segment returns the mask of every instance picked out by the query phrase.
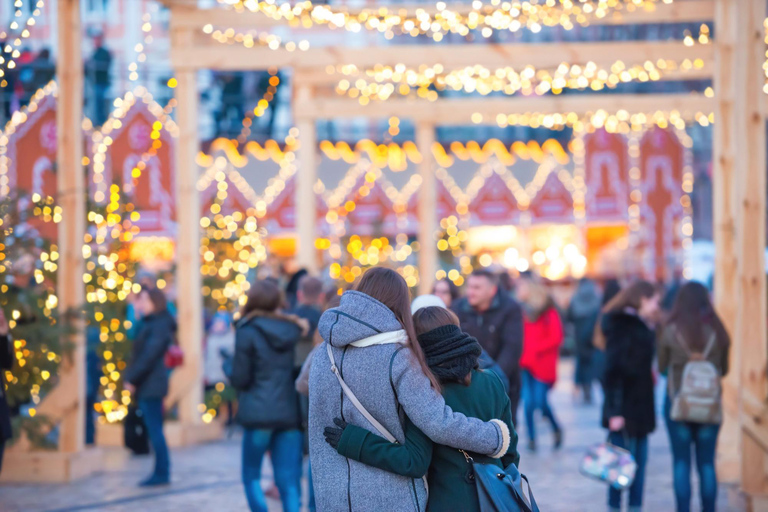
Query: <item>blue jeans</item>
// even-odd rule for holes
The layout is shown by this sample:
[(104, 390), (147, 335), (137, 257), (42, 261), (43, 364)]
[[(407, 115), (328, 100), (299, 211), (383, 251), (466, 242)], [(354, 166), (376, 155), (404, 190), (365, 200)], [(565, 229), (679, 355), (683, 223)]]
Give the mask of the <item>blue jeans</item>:
[[(639, 509), (642, 505), (645, 473), (646, 464), (648, 455), (648, 440), (647, 436), (639, 437), (626, 437), (622, 432), (611, 432), (609, 438), (609, 442), (619, 447), (629, 450), (635, 459), (637, 466), (635, 478), (629, 489), (629, 507)], [(621, 509), (621, 500), (622, 492), (610, 486), (609, 490), (608, 503), (610, 508), (615, 509)]]
[(261, 471), (263, 459), (266, 452), (270, 451), (275, 481), (280, 495), (284, 512), (299, 512), (301, 499), (302, 448), (303, 444), (302, 434), (300, 430), (275, 430), (245, 429), (243, 437), (242, 466), (242, 478), (249, 507), (252, 512), (267, 512), (267, 505), (261, 485)]
[(140, 398), (138, 402), (139, 407), (143, 414), (145, 423), (150, 441), (155, 455), (155, 468), (152, 476), (163, 479), (168, 479), (170, 471), (170, 462), (168, 449), (163, 430), (163, 400), (160, 398), (152, 398), (142, 399)]
[(715, 464), (716, 448), (720, 425), (698, 424), (674, 421), (670, 417), (671, 401), (667, 396), (664, 407), (664, 414), (672, 451), (673, 465), (674, 487), (678, 512), (689, 512), (692, 492), (690, 479), (691, 469), (691, 447), (695, 449), (697, 469), (699, 477), (701, 501), (703, 512), (715, 512), (718, 487)]
[(544, 418), (550, 422), (554, 431), (559, 431), (560, 427), (549, 405), (547, 397), (551, 385), (538, 380), (527, 370), (523, 370), (522, 374), (523, 386), (523, 390), (524, 412), (528, 435), (531, 441), (535, 441), (535, 428), (534, 415), (536, 410), (540, 409)]

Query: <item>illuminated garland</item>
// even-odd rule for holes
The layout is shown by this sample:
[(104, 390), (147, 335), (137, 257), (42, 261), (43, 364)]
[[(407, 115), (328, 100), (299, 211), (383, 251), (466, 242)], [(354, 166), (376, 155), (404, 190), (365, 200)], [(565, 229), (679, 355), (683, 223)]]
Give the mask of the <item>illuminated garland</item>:
[[(128, 65), (129, 76), (129, 80), (133, 82), (137, 81), (139, 77), (138, 69), (138, 65), (147, 61), (146, 49), (153, 41), (153, 37), (150, 33), (152, 29), (151, 19), (152, 17), (150, 12), (145, 12), (142, 16), (142, 23), (141, 30), (144, 35), (143, 38), (143, 43), (137, 43), (134, 48), (135, 56), (134, 60)], [(152, 8), (156, 11), (157, 7), (155, 3), (151, 4)]]
[(303, 40), (298, 43), (291, 41), (283, 42), (282, 38), (276, 35), (262, 31), (252, 30), (245, 32), (239, 32), (232, 28), (222, 30), (214, 28), (212, 24), (208, 24), (203, 27), (203, 32), (210, 35), (213, 40), (222, 44), (238, 44), (244, 46), (245, 48), (264, 47), (274, 50), (282, 48), (290, 52), (297, 50), (304, 51), (308, 50), (310, 46), (308, 41)]
[(490, 37), (494, 31), (501, 30), (515, 32), (525, 27), (537, 33), (545, 26), (561, 26), (566, 29), (571, 29), (577, 24), (586, 26), (592, 18), (603, 18), (618, 14), (652, 9), (659, 3), (670, 4), (673, 0), (549, 0), (545, 3), (529, 0), (518, 2), (502, 2), (494, 0), (489, 5), (479, 1), (473, 2), (471, 11), (467, 13), (453, 11), (442, 1), (437, 3), (437, 13), (432, 14), (420, 8), (411, 14), (394, 6), (365, 9), (353, 14), (330, 5), (315, 5), (309, 0), (293, 5), (286, 3), (278, 4), (271, 0), (217, 0), (221, 4), (232, 7), (239, 11), (260, 12), (274, 20), (287, 22), (293, 26), (309, 28), (315, 25), (324, 25), (334, 28), (342, 28), (351, 32), (359, 32), (363, 30), (378, 31), (390, 39), (396, 35), (407, 34), (414, 37), (426, 35), (439, 42), (450, 32), (466, 37), (472, 30), (480, 30), (483, 37)]
[[(38, 0), (32, 13), (26, 20), (20, 33), (16, 35), (11, 43), (6, 43), (5, 47), (2, 49), (4, 54), (0, 55), (0, 87), (6, 87), (9, 83), (4, 79), (5, 73), (3, 67), (10, 69), (14, 69), (16, 65), (15, 59), (20, 56), (20, 49), (24, 40), (30, 36), (30, 27), (34, 26), (44, 7), (44, 0)], [(22, 25), (19, 19), (22, 15), (24, 4), (24, 0), (14, 0), (14, 6), (15, 10), (14, 15), (14, 20), (10, 23), (9, 30), (0, 32), (0, 39), (5, 39), (9, 37), (12, 31), (18, 30)], [(11, 54), (9, 57), (5, 54)], [(34, 0), (26, 0), (30, 2)]]
[(277, 88), (280, 84), (280, 80), (276, 69), (269, 69), (270, 78), (268, 87), (262, 98), (254, 109), (247, 112), (245, 117), (242, 122), (243, 126), (240, 134), (237, 138), (238, 142), (242, 144), (246, 142), (251, 132), (251, 127), (254, 117), (259, 117), (263, 116), (277, 92)]

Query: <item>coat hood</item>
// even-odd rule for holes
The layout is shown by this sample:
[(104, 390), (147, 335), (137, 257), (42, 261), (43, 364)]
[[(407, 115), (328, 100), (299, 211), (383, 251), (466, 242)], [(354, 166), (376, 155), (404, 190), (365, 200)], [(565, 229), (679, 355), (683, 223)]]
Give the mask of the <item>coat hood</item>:
[(309, 325), (307, 321), (296, 316), (277, 313), (270, 313), (255, 311), (244, 317), (237, 322), (237, 327), (242, 328), (250, 325), (261, 333), (272, 348), (280, 352), (285, 351), (292, 350), (300, 339), (309, 331)]
[(597, 287), (593, 281), (581, 281), (578, 286), (571, 300), (570, 307), (570, 312), (573, 317), (578, 318), (583, 318), (590, 317), (597, 314), (601, 308), (601, 298), (598, 292)]
[(343, 347), (378, 334), (401, 330), (403, 327), (389, 308), (377, 300), (365, 294), (355, 291), (347, 291), (342, 295), (339, 307), (330, 309), (323, 313), (319, 323), (318, 330), (323, 339), (335, 347)]

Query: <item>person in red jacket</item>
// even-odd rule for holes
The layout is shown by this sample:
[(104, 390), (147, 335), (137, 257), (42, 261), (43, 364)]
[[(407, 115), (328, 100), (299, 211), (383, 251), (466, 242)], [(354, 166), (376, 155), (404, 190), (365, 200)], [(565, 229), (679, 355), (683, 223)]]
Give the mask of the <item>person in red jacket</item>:
[(533, 276), (524, 276), (518, 281), (516, 292), (524, 311), (524, 342), (520, 365), (522, 370), (524, 413), (529, 441), (528, 446), (531, 451), (536, 451), (535, 412), (540, 409), (543, 416), (551, 423), (554, 433), (554, 448), (561, 448), (563, 437), (562, 430), (555, 417), (548, 401), (547, 394), (557, 380), (557, 366), (560, 346), (563, 340), (563, 329), (559, 313), (545, 286)]

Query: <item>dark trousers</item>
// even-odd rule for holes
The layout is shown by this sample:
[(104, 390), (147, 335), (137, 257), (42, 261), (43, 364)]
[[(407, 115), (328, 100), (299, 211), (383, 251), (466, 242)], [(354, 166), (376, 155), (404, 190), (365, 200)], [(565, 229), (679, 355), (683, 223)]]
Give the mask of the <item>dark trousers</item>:
[(1, 433), (0, 436), (0, 474), (2, 471), (2, 466), (4, 451), (5, 439)]
[(673, 421), (670, 416), (671, 404), (668, 396), (664, 408), (664, 414), (672, 451), (674, 487), (677, 507), (677, 512), (689, 512), (692, 492), (690, 478), (692, 467), (692, 449), (696, 456), (696, 464), (699, 478), (702, 512), (715, 512), (718, 487), (715, 464), (715, 456), (720, 425), (702, 424)]
[[(642, 505), (644, 485), (645, 471), (648, 453), (648, 440), (647, 436), (639, 437), (628, 437), (620, 432), (612, 432), (609, 437), (609, 441), (616, 446), (629, 450), (635, 459), (637, 467), (635, 478), (629, 489), (629, 505), (630, 509), (640, 509)], [(608, 500), (610, 509), (621, 509), (621, 500), (622, 492), (610, 486)]]
[(551, 424), (554, 431), (559, 431), (560, 427), (548, 402), (548, 395), (551, 385), (538, 380), (530, 372), (523, 370), (523, 397), (525, 418), (528, 435), (531, 442), (536, 440), (534, 417), (536, 410), (541, 410), (543, 417), (547, 419)]
[(163, 430), (163, 400), (160, 398), (148, 398), (146, 399), (139, 399), (139, 407), (142, 412), (150, 441), (155, 455), (155, 466), (153, 476), (158, 478), (165, 479), (169, 478), (170, 470), (170, 464), (169, 453)]

